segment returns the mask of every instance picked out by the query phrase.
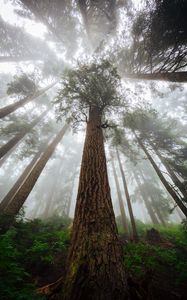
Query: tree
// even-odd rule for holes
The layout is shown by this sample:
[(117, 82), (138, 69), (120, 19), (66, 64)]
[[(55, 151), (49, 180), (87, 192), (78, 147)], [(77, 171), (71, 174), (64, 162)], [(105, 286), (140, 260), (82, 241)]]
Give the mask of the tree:
[(15, 216), (20, 210), (28, 196), (35, 184), (46, 164), (50, 158), (56, 147), (61, 140), (65, 133), (68, 127), (67, 123), (60, 131), (53, 140), (47, 147), (39, 159), (35, 164), (31, 171), (27, 176), (25, 180), (22, 183), (22, 184), (10, 200), (8, 204), (5, 208), (3, 212), (3, 213), (11, 216)]
[(138, 236), (136, 226), (133, 212), (132, 208), (131, 201), (127, 185), (127, 181), (126, 180), (124, 171), (122, 165), (119, 152), (117, 148), (116, 151), (116, 152), (118, 160), (120, 170), (123, 182), (126, 198), (129, 212), (132, 228), (132, 235), (134, 240), (136, 241), (138, 240)]
[(40, 90), (35, 92), (33, 95), (27, 96), (25, 98), (14, 103), (6, 106), (0, 109), (0, 118), (3, 118), (11, 113), (15, 111), (19, 108), (23, 106), (31, 101), (35, 100), (37, 98), (42, 95), (56, 84), (58, 82), (53, 82), (55, 83), (52, 83), (46, 87)]
[(31, 131), (33, 127), (37, 125), (42, 119), (48, 113), (49, 109), (47, 109), (36, 118), (31, 124), (27, 124), (27, 126), (26, 126), (19, 132), (10, 140), (0, 148), (0, 158), (3, 158), (3, 156), (7, 155), (10, 150), (24, 138), (27, 133)]
[(119, 84), (119, 78), (115, 69), (109, 62), (105, 61), (99, 64), (93, 63), (89, 66), (82, 65), (78, 70), (70, 71), (63, 81), (62, 89), (59, 93), (56, 102), (62, 115), (71, 114), (74, 118), (75, 123), (84, 119), (87, 124), (86, 135), (83, 153), (75, 213), (72, 232), (71, 244), (67, 261), (67, 270), (66, 277), (63, 288), (62, 298), (67, 300), (96, 298), (97, 299), (107, 297), (107, 299), (127, 299), (127, 289), (126, 276), (123, 263), (122, 249), (118, 237), (114, 214), (110, 195), (110, 191), (107, 174), (102, 127), (103, 127), (103, 118), (110, 109), (120, 105), (118, 95), (116, 89)]
[(6, 22), (0, 17), (0, 35), (1, 41), (0, 58), (0, 62), (8, 62), (12, 61), (14, 62), (18, 62), (26, 60), (45, 60), (54, 59), (55, 55), (52, 50), (48, 47), (47, 43), (38, 38), (35, 38), (28, 34), (23, 30), (20, 27), (11, 25)]
[(122, 223), (124, 231), (124, 232), (128, 237), (128, 228), (127, 219), (124, 206), (123, 200), (121, 192), (118, 178), (115, 167), (114, 162), (113, 155), (111, 152), (110, 157), (111, 155), (111, 161), (113, 173), (116, 186), (118, 201), (119, 201), (119, 205), (121, 214)]

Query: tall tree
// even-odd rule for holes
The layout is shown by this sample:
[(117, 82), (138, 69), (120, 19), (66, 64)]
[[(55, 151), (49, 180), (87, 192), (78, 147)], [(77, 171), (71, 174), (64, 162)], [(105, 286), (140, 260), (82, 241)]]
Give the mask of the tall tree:
[(128, 228), (127, 219), (124, 206), (123, 200), (121, 192), (118, 178), (115, 167), (114, 162), (113, 156), (111, 152), (110, 157), (111, 155), (111, 161), (113, 173), (116, 186), (117, 193), (119, 204), (121, 215), (122, 223), (124, 231), (124, 232), (128, 237)]
[(121, 174), (123, 182), (126, 198), (129, 212), (132, 228), (132, 236), (135, 241), (139, 240), (138, 239), (138, 234), (137, 232), (135, 220), (133, 212), (132, 207), (131, 201), (129, 193), (126, 179), (125, 174), (123, 169), (121, 160), (119, 152), (117, 148), (116, 147), (116, 152), (118, 161)]
[(40, 90), (35, 92), (33, 95), (27, 96), (23, 99), (11, 104), (4, 107), (0, 109), (0, 118), (3, 118), (11, 113), (15, 111), (19, 108), (30, 102), (34, 100), (45, 93), (46, 92), (56, 84), (58, 82), (53, 82), (55, 83), (52, 83), (46, 87)]
[(10, 200), (8, 204), (4, 210), (4, 214), (11, 215), (15, 216), (19, 211), (23, 205), (34, 186), (40, 175), (46, 164), (55, 150), (56, 147), (61, 140), (65, 133), (68, 127), (68, 125), (66, 124), (47, 147), (43, 153), (40, 158), (35, 164), (31, 171), (27, 176), (22, 184)]
[(181, 210), (184, 214), (186, 217), (187, 215), (187, 208), (183, 203), (176, 193), (172, 188), (165, 178), (164, 176), (148, 151), (144, 145), (141, 140), (137, 135), (134, 131), (134, 133), (135, 135), (138, 142), (138, 143), (146, 155), (156, 172), (158, 176), (168, 192), (172, 197)]
[[(56, 102), (59, 103), (59, 109), (63, 115), (69, 113), (74, 116), (76, 122), (84, 119), (87, 123), (86, 135), (83, 153), (76, 206), (72, 233), (71, 244), (67, 261), (67, 271), (65, 280), (61, 297), (66, 300), (71, 299), (105, 299), (127, 299), (127, 289), (126, 276), (123, 261), (122, 249), (118, 237), (114, 214), (112, 205), (108, 180), (104, 147), (103, 132), (102, 132), (104, 112), (106, 118), (106, 113), (112, 107), (119, 105), (119, 98), (117, 94), (116, 89), (119, 84), (119, 78), (115, 69), (109, 62), (105, 61), (100, 64), (93, 63), (89, 66), (82, 66), (77, 70), (69, 72), (68, 76), (64, 78), (62, 90), (60, 91)], [(88, 117), (85, 113), (89, 111)]]
[(43, 112), (33, 121), (28, 126), (24, 128), (18, 133), (10, 140), (0, 148), (0, 158), (3, 158), (3, 156), (7, 155), (10, 150), (25, 137), (25, 135), (31, 131), (42, 119), (48, 113), (49, 109), (48, 109)]

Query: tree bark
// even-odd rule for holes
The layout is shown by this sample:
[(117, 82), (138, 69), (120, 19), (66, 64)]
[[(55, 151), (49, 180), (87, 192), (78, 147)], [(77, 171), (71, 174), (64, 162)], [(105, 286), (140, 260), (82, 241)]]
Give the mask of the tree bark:
[(121, 244), (119, 240), (115, 220), (110, 193), (110, 189), (108, 181), (103, 135), (101, 125), (101, 112), (95, 107), (91, 107), (89, 115), (89, 120), (87, 123), (87, 128), (81, 167), (78, 192), (73, 226), (71, 243), (67, 263), (67, 272), (62, 294), (58, 299), (69, 300), (121, 300), (128, 299), (126, 276), (123, 261), (123, 253)]
[(173, 189), (171, 187), (167, 181), (158, 167), (149, 153), (139, 137), (138, 137), (136, 133), (134, 132), (136, 138), (138, 142), (138, 143), (146, 155), (154, 169), (158, 176), (168, 192), (172, 197), (181, 210), (187, 218), (187, 207), (183, 204), (181, 200), (177, 195)]
[(124, 171), (122, 165), (118, 149), (116, 147), (116, 152), (119, 165), (122, 178), (124, 188), (127, 202), (128, 208), (129, 213), (131, 222), (132, 228), (133, 239), (136, 241), (138, 240), (138, 236), (137, 232), (136, 225), (132, 208), (130, 197), (128, 189), (126, 180)]
[(47, 114), (49, 110), (47, 109), (40, 115), (30, 124), (29, 128), (21, 130), (23, 131), (17, 134), (9, 141), (0, 148), (0, 158), (1, 158), (6, 155), (7, 155), (10, 150), (25, 137), (26, 134), (31, 131), (31, 129), (39, 123), (43, 117)]
[(155, 214), (151, 204), (148, 198), (148, 195), (146, 194), (145, 193), (142, 189), (140, 180), (137, 174), (134, 171), (134, 177), (135, 179), (140, 192), (141, 196), (143, 200), (148, 213), (153, 224), (158, 225), (159, 223), (159, 222)]
[(128, 79), (143, 80), (158, 80), (162, 81), (177, 82), (187, 82), (187, 72), (183, 71), (185, 72), (175, 72), (157, 73), (150, 73), (144, 74), (140, 73), (134, 74), (124, 74), (124, 77)]
[(0, 118), (2, 118), (17, 110), (18, 108), (22, 107), (26, 104), (32, 101), (42, 95), (48, 90), (52, 87), (57, 83), (57, 81), (35, 93), (34, 95), (25, 97), (25, 98), (14, 103), (6, 106), (0, 109)]
[(122, 223), (124, 231), (127, 237), (129, 235), (127, 222), (127, 218), (126, 215), (123, 201), (120, 188), (118, 179), (114, 163), (114, 161), (111, 153), (111, 161), (113, 173), (116, 186), (117, 193), (118, 197), (119, 204), (121, 215)]
[(48, 161), (53, 153), (56, 147), (61, 140), (65, 133), (68, 127), (67, 123), (47, 147), (43, 153), (40, 158), (35, 164), (28, 176), (26, 177), (24, 182), (23, 183), (14, 195), (10, 201), (7, 207), (5, 208), (4, 213), (8, 215), (16, 215), (19, 211), (23, 205), (34, 186), (45, 166)]

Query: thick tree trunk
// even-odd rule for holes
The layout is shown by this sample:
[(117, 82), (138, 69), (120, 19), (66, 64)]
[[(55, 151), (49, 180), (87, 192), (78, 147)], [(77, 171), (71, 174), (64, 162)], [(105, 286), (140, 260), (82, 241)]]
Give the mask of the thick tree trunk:
[(178, 82), (187, 82), (187, 72), (183, 71), (185, 72), (175, 72), (157, 73), (153, 73), (143, 74), (139, 73), (135, 74), (124, 74), (124, 77), (127, 78), (138, 80), (159, 80), (163, 81)]
[(70, 300), (121, 300), (128, 299), (127, 290), (126, 275), (123, 262), (123, 251), (118, 236), (112, 204), (108, 180), (105, 155), (100, 111), (95, 107), (90, 109), (89, 121), (88, 121), (79, 182), (79, 186), (77, 198), (70, 250), (67, 262), (67, 272), (62, 295), (57, 299)]
[(155, 214), (151, 204), (148, 198), (148, 196), (142, 189), (140, 180), (137, 174), (134, 171), (134, 177), (136, 181), (138, 187), (142, 198), (144, 202), (146, 208), (149, 216), (153, 224), (155, 225), (159, 224), (159, 222)]
[(114, 162), (114, 160), (111, 153), (111, 161), (113, 173), (116, 186), (117, 193), (118, 197), (119, 204), (121, 215), (122, 223), (124, 231), (127, 237), (129, 235), (127, 222), (127, 218), (126, 215), (123, 201), (122, 197), (119, 183), (115, 167)]
[(187, 218), (187, 207), (182, 203), (181, 199), (180, 199), (172, 188), (167, 181), (158, 167), (149, 153), (139, 137), (138, 137), (136, 133), (134, 132), (135, 135), (138, 142), (138, 143), (146, 155), (154, 169), (158, 176), (168, 192), (172, 197), (181, 210)]
[(19, 108), (24, 106), (26, 104), (34, 100), (45, 93), (48, 90), (52, 87), (57, 83), (57, 81), (42, 89), (34, 94), (35, 95), (25, 97), (25, 98), (14, 103), (6, 106), (0, 109), (0, 118), (2, 118), (8, 115), (13, 112)]
[(166, 169), (170, 177), (174, 183), (181, 193), (186, 202), (187, 202), (187, 193), (186, 189), (184, 185), (179, 179), (174, 172), (168, 163), (165, 158), (163, 158), (161, 154), (154, 144), (152, 143), (150, 143), (151, 146), (162, 163)]
[(5, 208), (4, 213), (8, 215), (16, 215), (19, 211), (23, 205), (34, 186), (45, 166), (48, 161), (53, 153), (56, 147), (61, 140), (65, 133), (69, 125), (65, 125), (55, 138), (47, 147), (43, 153), (40, 158), (35, 164), (31, 171), (25, 179), (23, 183), (17, 191), (13, 196), (9, 203), (7, 207)]
[(46, 110), (34, 120), (26, 130), (24, 129), (19, 133), (17, 134), (9, 141), (0, 148), (0, 158), (1, 158), (6, 155), (7, 155), (10, 150), (25, 137), (26, 134), (31, 131), (31, 129), (39, 123), (43, 117), (47, 114), (49, 110)]
[(128, 189), (126, 180), (124, 171), (122, 165), (118, 149), (116, 149), (116, 152), (119, 165), (121, 174), (124, 187), (126, 197), (128, 208), (130, 218), (132, 227), (132, 231), (133, 237), (134, 240), (138, 240), (138, 236), (137, 232), (136, 225), (132, 208), (131, 201)]

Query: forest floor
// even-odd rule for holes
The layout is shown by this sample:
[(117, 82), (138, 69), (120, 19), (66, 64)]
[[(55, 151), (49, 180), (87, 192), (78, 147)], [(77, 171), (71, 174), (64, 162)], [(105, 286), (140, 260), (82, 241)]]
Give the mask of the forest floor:
[[(65, 263), (70, 240), (71, 220), (59, 218), (55, 216), (47, 221), (37, 219), (30, 221), (17, 220), (15, 224), (5, 233), (0, 233), (0, 300), (39, 300), (46, 299), (46, 297), (35, 294), (36, 288), (41, 287), (56, 281), (59, 277), (64, 275)], [(137, 220), (139, 237), (139, 241), (135, 243), (125, 237), (119, 226), (120, 237), (124, 250), (124, 262), (128, 275), (128, 280), (131, 291), (136, 290), (140, 295), (141, 299), (158, 300), (187, 300), (187, 228), (186, 223), (179, 225), (171, 225), (167, 227), (156, 226), (156, 228), (151, 225), (146, 225)], [(0, 229), (3, 228), (3, 220), (1, 220)]]

